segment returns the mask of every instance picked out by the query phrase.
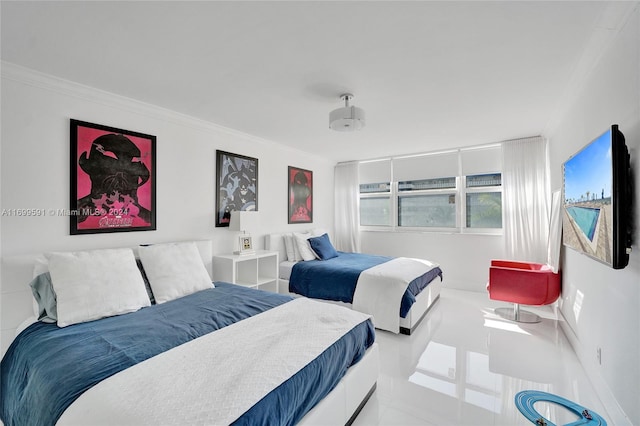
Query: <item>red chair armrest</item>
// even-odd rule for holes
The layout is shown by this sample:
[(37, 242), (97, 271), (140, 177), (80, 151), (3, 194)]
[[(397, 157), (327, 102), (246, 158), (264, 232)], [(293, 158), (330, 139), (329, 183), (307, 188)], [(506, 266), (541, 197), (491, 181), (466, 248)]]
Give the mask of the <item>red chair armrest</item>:
[[(546, 265), (541, 265), (539, 269), (535, 263), (537, 269), (491, 266), (488, 289), (490, 298), (494, 300), (499, 300), (529, 305), (543, 305), (552, 303), (559, 297), (560, 291), (560, 275), (552, 272)], [(526, 262), (519, 262), (503, 261), (496, 264), (514, 266), (513, 264), (519, 264), (526, 265)]]

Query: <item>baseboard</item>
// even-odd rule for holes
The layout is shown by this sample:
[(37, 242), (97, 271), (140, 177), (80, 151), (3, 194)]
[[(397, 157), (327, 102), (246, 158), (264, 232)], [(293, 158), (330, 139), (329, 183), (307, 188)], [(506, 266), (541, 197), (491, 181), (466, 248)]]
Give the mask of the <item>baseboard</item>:
[(633, 424), (620, 405), (610, 389), (607, 383), (601, 375), (599, 366), (589, 357), (585, 356), (582, 346), (574, 331), (569, 325), (560, 309), (557, 309), (560, 313), (559, 321), (561, 329), (567, 338), (594, 389), (605, 409), (607, 413), (601, 413), (602, 416), (607, 418), (609, 424), (620, 426), (633, 426)]

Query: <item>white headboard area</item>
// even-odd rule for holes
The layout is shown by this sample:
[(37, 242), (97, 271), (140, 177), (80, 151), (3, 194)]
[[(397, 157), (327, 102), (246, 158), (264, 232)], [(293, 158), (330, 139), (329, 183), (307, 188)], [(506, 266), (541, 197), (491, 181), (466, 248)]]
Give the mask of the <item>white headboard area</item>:
[[(4, 354), (15, 337), (16, 329), (27, 319), (34, 316), (32, 293), (29, 284), (34, 276), (34, 268), (37, 263), (42, 264), (44, 260), (43, 252), (30, 255), (2, 257), (2, 281), (0, 319), (0, 358)], [(212, 244), (211, 240), (200, 240), (195, 242), (208, 273), (212, 278), (213, 274), (212, 269), (213, 265)], [(137, 258), (137, 246), (132, 247)]]
[(276, 251), (279, 253), (279, 259), (282, 261), (287, 260), (287, 256), (286, 249), (283, 236), (285, 235), (281, 233), (279, 234), (267, 234), (265, 237), (265, 250)]
[[(280, 261), (284, 261), (288, 258), (284, 241), (284, 235), (291, 233), (276, 233), (274, 234), (267, 234), (265, 237), (265, 250), (278, 251)], [(310, 232), (312, 235), (317, 236), (327, 233), (331, 238), (331, 236), (325, 229), (321, 228), (314, 228), (305, 232)]]

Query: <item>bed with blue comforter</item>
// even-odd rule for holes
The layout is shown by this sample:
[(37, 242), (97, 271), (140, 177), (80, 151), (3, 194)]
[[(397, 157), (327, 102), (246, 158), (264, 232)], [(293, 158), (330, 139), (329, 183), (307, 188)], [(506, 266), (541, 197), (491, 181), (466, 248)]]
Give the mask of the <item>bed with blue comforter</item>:
[[(353, 304), (354, 309), (363, 309), (362, 289), (366, 282), (361, 276), (365, 276), (374, 269), (383, 270), (383, 276), (394, 268), (379, 268), (400, 260), (404, 262), (423, 262), (428, 264), (432, 262), (415, 259), (397, 258), (357, 253), (337, 252), (337, 256), (329, 259), (298, 262), (293, 266), (289, 280), (289, 292), (316, 299)], [(430, 284), (442, 281), (443, 273), (439, 266), (434, 265), (404, 280), (405, 286), (400, 300), (398, 310), (399, 326), (393, 323), (373, 321), (377, 327), (393, 332), (410, 335), (439, 297), (440, 286)], [(382, 305), (387, 317), (393, 315), (392, 306), (380, 300), (373, 302), (375, 298), (381, 299), (380, 293), (369, 289), (368, 299), (379, 307), (367, 306), (362, 312), (373, 314), (375, 318), (379, 318), (375, 311)], [(419, 295), (429, 286), (429, 291), (425, 291), (418, 304)], [(389, 275), (389, 283), (398, 282)], [(359, 283), (361, 292), (358, 296), (356, 291)], [(354, 295), (361, 298), (354, 304)]]
[[(153, 357), (243, 320), (291, 302), (291, 297), (224, 283), (215, 283), (215, 288), (205, 290), (164, 303), (143, 308), (136, 312), (73, 325), (61, 329), (55, 324), (37, 322), (30, 326), (15, 339), (0, 363), (0, 418), (6, 426), (21, 425), (54, 425), (63, 414), (82, 394), (103, 381)], [(369, 319), (353, 328), (305, 367), (268, 394), (235, 420), (233, 424), (295, 424), (319, 401), (335, 387), (350, 366), (358, 362), (375, 340), (374, 327)], [(245, 347), (245, 351), (260, 351), (260, 348)]]
[[(338, 252), (338, 257), (326, 260), (315, 260), (296, 263), (293, 267), (289, 280), (289, 291), (298, 294), (311, 298), (352, 303), (358, 279), (361, 273), (365, 270), (389, 261), (393, 259), (392, 257), (381, 256), (358, 253)], [(442, 279), (442, 272), (440, 267), (435, 267), (426, 273), (417, 277), (410, 282), (403, 296), (399, 310), (400, 317), (404, 319), (416, 300), (416, 296), (436, 278)]]

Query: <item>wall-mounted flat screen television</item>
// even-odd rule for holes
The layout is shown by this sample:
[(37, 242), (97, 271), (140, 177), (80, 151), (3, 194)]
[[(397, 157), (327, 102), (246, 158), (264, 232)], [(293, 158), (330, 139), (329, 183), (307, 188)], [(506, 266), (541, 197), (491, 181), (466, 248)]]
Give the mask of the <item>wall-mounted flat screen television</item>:
[(629, 155), (624, 136), (615, 124), (608, 130), (591, 142), (565, 162), (563, 166), (563, 244), (604, 263), (615, 269), (622, 269), (628, 264), (631, 241), (630, 223), (631, 219), (631, 188), (629, 164)]

